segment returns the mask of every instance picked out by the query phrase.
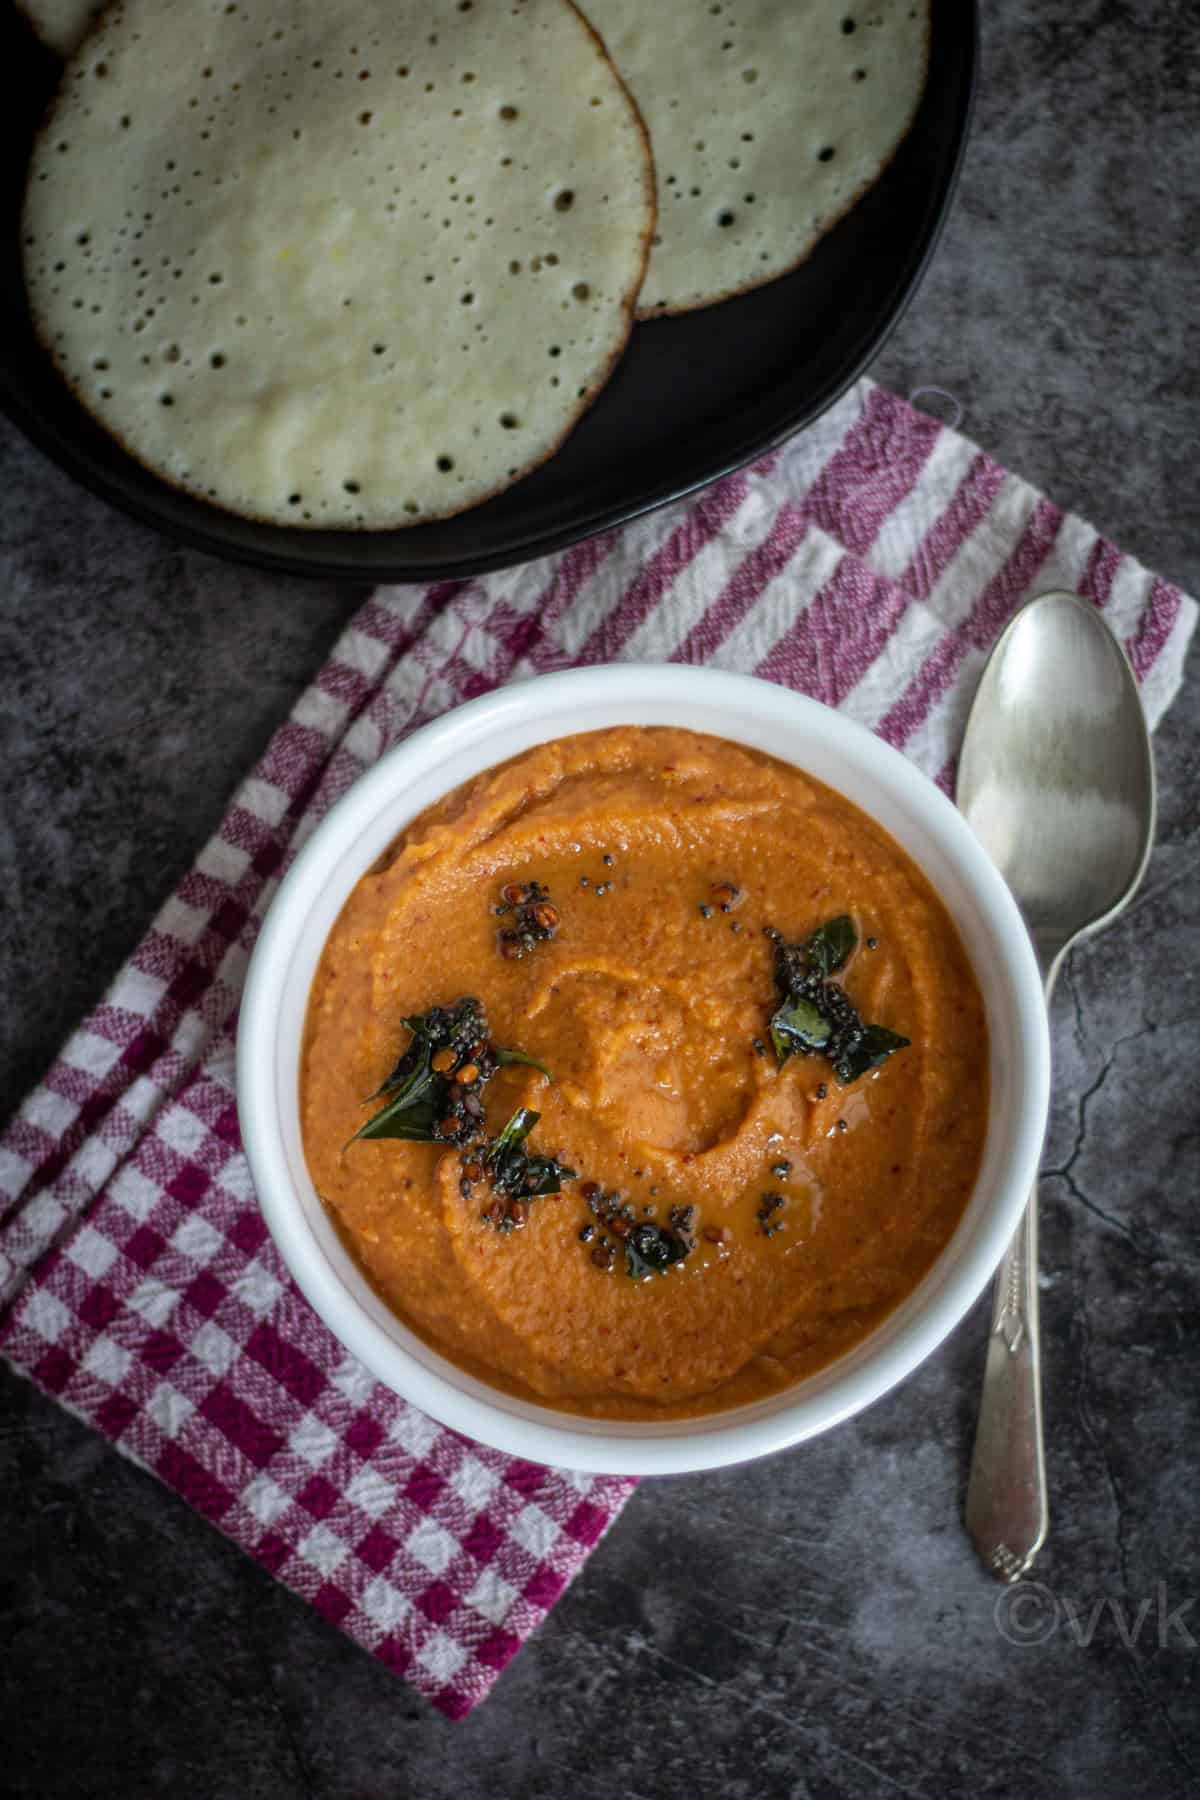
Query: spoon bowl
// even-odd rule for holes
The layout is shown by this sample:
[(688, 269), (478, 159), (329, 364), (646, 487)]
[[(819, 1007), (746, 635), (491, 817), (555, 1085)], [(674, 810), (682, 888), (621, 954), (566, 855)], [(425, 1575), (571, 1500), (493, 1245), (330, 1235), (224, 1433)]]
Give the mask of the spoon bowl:
[[(1105, 927), (1124, 909), (1141, 883), (1155, 834), (1155, 779), (1151, 745), (1135, 677), (1117, 640), (1094, 607), (1072, 593), (1052, 592), (1027, 604), (1010, 623), (992, 651), (969, 715), (957, 778), (957, 803), (1009, 885), (1030, 930), (1048, 1000), (1059, 968), (1070, 946)], [(1031, 1567), (1048, 1527), (1039, 1366), (1035, 1189), (996, 1278), (991, 1333), (966, 1508), (967, 1527), (987, 1567), (1003, 1580), (1017, 1580)]]
[(1047, 979), (1068, 945), (1110, 923), (1140, 884), (1154, 836), (1155, 786), (1152, 753), (1135, 679), (1125, 654), (1093, 606), (1070, 593), (1052, 593), (1038, 598), (1019, 612), (996, 643), (972, 706), (960, 761), (956, 797), (961, 810), (1003, 874), (1026, 919)]

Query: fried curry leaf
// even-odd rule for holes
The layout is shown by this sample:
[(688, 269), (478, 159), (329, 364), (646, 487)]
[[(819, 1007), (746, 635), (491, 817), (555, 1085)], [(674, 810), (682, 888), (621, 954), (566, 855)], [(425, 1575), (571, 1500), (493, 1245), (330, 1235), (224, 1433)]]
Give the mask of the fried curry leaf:
[(500, 1066), (519, 1064), (533, 1067), (545, 1075), (548, 1080), (553, 1081), (554, 1077), (552, 1071), (543, 1063), (537, 1059), (521, 1051), (501, 1048), (496, 1051), (496, 1060)]
[(391, 1093), (393, 1101), (400, 1100), (404, 1102), (415, 1100), (431, 1085), (433, 1078), (431, 1066), (432, 1046), (429, 1040), (423, 1036), (414, 1038), (414, 1042), (384, 1082), (368, 1099), (376, 1099)]
[[(348, 1140), (394, 1138), (425, 1142), (465, 1142), (482, 1131), (482, 1112), (477, 1103), (496, 1068), (505, 1062), (534, 1065), (552, 1081), (551, 1071), (521, 1050), (500, 1050), (490, 1042), (488, 1018), (480, 1000), (465, 996), (448, 1008), (436, 1007), (425, 1014), (404, 1017), (400, 1023), (412, 1034), (410, 1043), (370, 1101), (386, 1096), (384, 1106)], [(457, 1072), (473, 1064), (468, 1083), (456, 1082)], [(467, 1089), (476, 1099), (466, 1098)]]
[(402, 1096), (390, 1102), (361, 1128), (350, 1141), (387, 1138), (423, 1142), (439, 1142), (435, 1127), (441, 1116), (432, 1098), (409, 1100)]
[(484, 1159), (490, 1162), (502, 1157), (522, 1142), (529, 1135), (540, 1119), (541, 1113), (524, 1107), (517, 1109), (500, 1132), (492, 1141)]
[(825, 922), (806, 938), (802, 948), (808, 968), (826, 980), (842, 968), (856, 949), (858, 940), (853, 922), (849, 915), (840, 915)]
[(524, 1200), (560, 1193), (564, 1181), (575, 1178), (576, 1172), (552, 1158), (528, 1154), (520, 1148), (542, 1116), (532, 1109), (519, 1108), (488, 1146), (483, 1160), (496, 1192)]
[(812, 1000), (792, 993), (770, 1019), (770, 1034), (780, 1063), (794, 1053), (809, 1054), (822, 1048), (829, 1040), (832, 1028), (829, 1021)]
[(642, 1280), (663, 1272), (688, 1256), (692, 1243), (681, 1234), (648, 1221), (637, 1225), (625, 1240), (623, 1246), (626, 1259), (626, 1274), (632, 1278)]
[(534, 1156), (526, 1159), (527, 1167), (520, 1188), (521, 1198), (528, 1199), (551, 1196), (560, 1193), (564, 1182), (575, 1178), (576, 1171), (547, 1157)]
[(412, 1041), (371, 1099), (401, 1088), (413, 1098), (432, 1080), (431, 1061), (435, 1049), (448, 1048), (461, 1058), (476, 1044), (487, 1040), (489, 1032), (488, 1020), (482, 1004), (470, 996), (462, 998), (449, 1008), (432, 1008), (428, 1014), (404, 1016), (400, 1022), (412, 1035)]
[(836, 1078), (841, 1085), (848, 1085), (884, 1062), (897, 1051), (910, 1046), (912, 1041), (878, 1024), (869, 1024), (864, 1026), (856, 1041), (847, 1045), (833, 1065)]
[(850, 915), (841, 915), (825, 922), (799, 945), (776, 941), (776, 981), (780, 1002), (769, 1023), (772, 1042), (781, 1065), (793, 1055), (819, 1054), (829, 1061), (839, 1085), (848, 1086), (911, 1042), (883, 1025), (865, 1023), (841, 983), (831, 978), (844, 967), (858, 944), (857, 934)]

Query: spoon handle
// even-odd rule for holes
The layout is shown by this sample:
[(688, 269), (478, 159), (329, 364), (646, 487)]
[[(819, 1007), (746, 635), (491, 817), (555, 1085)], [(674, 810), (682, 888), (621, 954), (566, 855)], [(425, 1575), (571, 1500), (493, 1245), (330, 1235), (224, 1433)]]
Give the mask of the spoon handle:
[(984, 1564), (999, 1580), (1018, 1581), (1031, 1567), (1047, 1535), (1048, 1519), (1041, 1399), (1037, 1281), (1037, 1192), (1036, 1185), (997, 1273), (981, 1403), (967, 1493), (965, 1519), (969, 1533)]

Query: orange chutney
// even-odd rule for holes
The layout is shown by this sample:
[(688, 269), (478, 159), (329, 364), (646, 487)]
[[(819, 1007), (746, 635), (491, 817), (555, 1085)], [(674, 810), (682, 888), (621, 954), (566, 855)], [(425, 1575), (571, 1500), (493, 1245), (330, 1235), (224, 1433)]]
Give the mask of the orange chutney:
[[(988, 1045), (982, 998), (953, 925), (929, 882), (890, 836), (847, 800), (792, 766), (720, 739), (671, 728), (620, 727), (549, 742), (471, 780), (419, 817), (353, 891), (323, 951), (310, 1000), (300, 1082), (304, 1146), (314, 1184), (361, 1268), (390, 1307), (432, 1346), (496, 1386), (578, 1414), (625, 1419), (690, 1416), (761, 1398), (820, 1368), (860, 1340), (917, 1285), (953, 1233), (977, 1176), (988, 1119)], [(536, 1056), (553, 1073), (506, 1065), (480, 1091), (490, 1135), (521, 1105), (542, 1115), (523, 1148), (569, 1165), (578, 1178), (520, 1208), (520, 1229), (497, 1229), (493, 1190), (463, 1178), (476, 1153), (441, 1143), (349, 1139), (385, 1102), (373, 1097), (411, 1040), (401, 1018), (477, 996), (486, 1009), (492, 1042)], [(861, 1017), (912, 1040), (878, 1067), (843, 1086), (819, 1051), (778, 1061), (768, 1023), (780, 1000), (772, 932), (795, 944), (840, 914), (853, 920), (858, 946), (835, 978)], [(554, 933), (517, 958), (503, 955), (502, 887), (538, 882), (558, 915)], [(679, 1223), (690, 1250), (663, 1273), (631, 1279), (620, 1235), (630, 1219)], [(626, 1208), (612, 1232), (587, 1201)]]

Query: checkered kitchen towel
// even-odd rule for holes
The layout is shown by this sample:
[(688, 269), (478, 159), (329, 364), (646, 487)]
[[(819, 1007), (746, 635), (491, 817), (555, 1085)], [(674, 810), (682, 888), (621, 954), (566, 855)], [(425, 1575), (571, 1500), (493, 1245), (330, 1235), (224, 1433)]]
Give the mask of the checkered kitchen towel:
[(233, 1076), (235, 1018), (247, 957), (279, 877), (317, 819), (390, 744), (458, 701), (530, 672), (616, 659), (711, 663), (757, 673), (846, 709), (947, 784), (970, 692), (987, 649), (1013, 608), (1039, 589), (1072, 588), (1094, 600), (1127, 645), (1154, 723), (1176, 691), (1196, 606), (938, 422), (863, 382), (815, 426), (780, 451), (691, 500), (542, 562), (477, 581), (378, 591), (364, 605), (132, 957), (0, 1140), (0, 1352), (453, 1717), (478, 1703), (620, 1511), (633, 1483), (540, 1468), (467, 1442), (382, 1389), (335, 1341), (290, 1282), (267, 1234), (240, 1149)]

